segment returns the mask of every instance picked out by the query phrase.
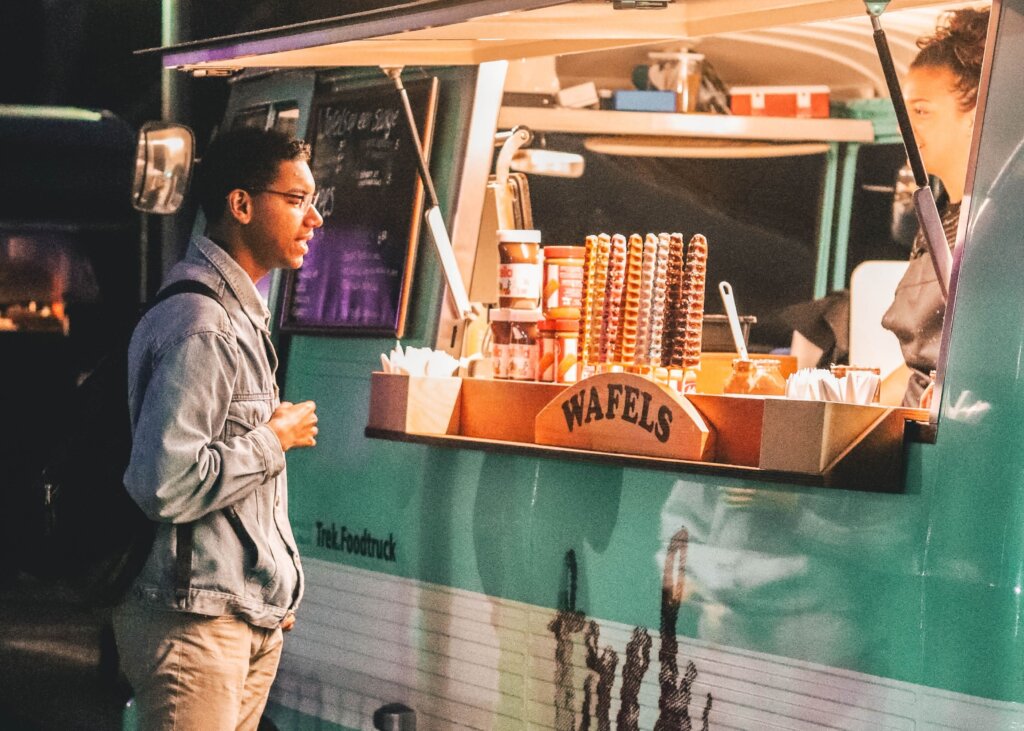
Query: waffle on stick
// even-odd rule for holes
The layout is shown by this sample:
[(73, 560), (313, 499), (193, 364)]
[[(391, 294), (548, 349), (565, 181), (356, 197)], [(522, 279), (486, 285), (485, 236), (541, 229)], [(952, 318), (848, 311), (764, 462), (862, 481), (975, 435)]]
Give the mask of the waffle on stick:
[(633, 365), (636, 358), (638, 339), (644, 242), (640, 235), (632, 234), (629, 239), (627, 253), (624, 290), (622, 296), (622, 308), (617, 346), (616, 351), (619, 356), (618, 361), (625, 365)]
[(593, 270), (592, 285), (588, 292), (588, 296), (592, 303), (590, 310), (590, 325), (591, 329), (590, 348), (586, 355), (587, 363), (593, 365), (600, 363), (607, 346), (604, 325), (604, 310), (605, 306), (610, 252), (610, 237), (603, 233), (597, 236), (596, 255), (592, 262)]
[(625, 237), (616, 233), (612, 238), (609, 262), (604, 314), (605, 333), (602, 339), (602, 363), (617, 362), (621, 357), (621, 343), (619, 339), (619, 333), (622, 310), (622, 299), (624, 284), (627, 253), (627, 243)]
[(670, 237), (666, 232), (658, 235), (650, 319), (650, 340), (649, 363), (655, 367), (660, 367), (662, 363), (663, 336), (665, 329), (665, 324), (668, 284), (667, 286)]
[(687, 305), (685, 321), (683, 328), (683, 352), (681, 365), (686, 368), (699, 368), (700, 360), (702, 331), (706, 282), (708, 247), (706, 238), (700, 234), (696, 234), (691, 239), (687, 247), (685, 262), (685, 281), (683, 291), (683, 297)]
[(668, 341), (663, 344), (663, 365), (677, 368), (682, 367), (687, 306), (682, 294), (685, 282), (685, 246), (683, 236), (679, 233), (670, 234), (669, 263), (667, 285), (668, 291), (666, 304), (665, 331), (663, 337)]
[(648, 233), (642, 247), (639, 301), (637, 320), (637, 339), (635, 361), (636, 365), (647, 365), (650, 360), (651, 326), (651, 314), (653, 301), (657, 251), (658, 241), (657, 237)]
[(596, 252), (598, 244), (596, 235), (588, 235), (585, 240), (583, 269), (584, 277), (581, 298), (579, 329), (579, 352), (584, 365), (588, 362), (588, 357), (591, 352), (591, 340), (593, 335), (592, 326), (591, 310), (594, 304), (594, 298), (592, 294), (595, 265)]

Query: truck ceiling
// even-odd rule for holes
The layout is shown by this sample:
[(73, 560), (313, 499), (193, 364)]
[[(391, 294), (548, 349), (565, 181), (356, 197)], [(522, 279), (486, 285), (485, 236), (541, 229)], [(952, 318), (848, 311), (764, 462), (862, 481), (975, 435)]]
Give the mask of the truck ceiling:
[[(866, 51), (874, 49), (861, 0), (711, 0), (667, 1), (662, 9), (616, 9), (613, 2), (594, 0), (554, 3), (550, 0), (419, 0), (254, 31), (197, 40), (146, 52), (160, 52), (165, 66), (203, 74), (228, 73), (246, 68), (406, 65), (473, 65), (489, 61), (572, 54), (652, 44), (672, 45), (689, 44), (695, 39), (731, 34), (748, 43), (763, 29), (854, 18), (864, 25), (863, 33), (849, 34), (830, 50), (833, 56), (842, 58), (852, 44), (862, 43)], [(896, 10), (926, 6), (927, 26), (934, 27), (935, 4), (926, 0), (895, 0), (885, 16), (895, 18), (890, 33), (897, 50), (911, 51), (920, 23), (914, 22), (904, 38)], [(759, 43), (785, 47), (796, 44), (809, 49), (828, 41), (805, 36), (797, 39), (765, 39)], [(876, 73), (877, 61), (868, 73)]]

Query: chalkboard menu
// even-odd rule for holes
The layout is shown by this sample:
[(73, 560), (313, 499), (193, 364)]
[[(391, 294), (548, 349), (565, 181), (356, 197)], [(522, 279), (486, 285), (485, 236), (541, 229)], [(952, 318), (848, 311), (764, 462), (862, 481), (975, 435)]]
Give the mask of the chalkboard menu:
[[(324, 219), (323, 227), (317, 231), (301, 268), (287, 274), (281, 311), (281, 330), (288, 332), (333, 333), (385, 333), (403, 336), (423, 206), (423, 194), (413, 142), (399, 93), (389, 80), (362, 86), (319, 89), (313, 100), (309, 136), (312, 147), (311, 167), (316, 184), (315, 206)], [(429, 152), (437, 94), (436, 78), (404, 81), (423, 145)]]

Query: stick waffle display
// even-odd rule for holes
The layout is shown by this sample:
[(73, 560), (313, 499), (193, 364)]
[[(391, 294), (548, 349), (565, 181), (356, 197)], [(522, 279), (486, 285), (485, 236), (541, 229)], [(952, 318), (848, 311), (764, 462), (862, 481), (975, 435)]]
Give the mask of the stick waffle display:
[[(630, 368), (662, 377), (662, 368), (685, 369), (693, 377), (692, 370), (699, 368), (707, 270), (708, 244), (704, 235), (695, 234), (687, 244), (681, 233), (626, 236), (602, 234), (586, 236), (584, 259), (584, 287), (579, 328), (581, 360), (591, 373), (610, 367)], [(681, 384), (686, 379), (674, 376)]]

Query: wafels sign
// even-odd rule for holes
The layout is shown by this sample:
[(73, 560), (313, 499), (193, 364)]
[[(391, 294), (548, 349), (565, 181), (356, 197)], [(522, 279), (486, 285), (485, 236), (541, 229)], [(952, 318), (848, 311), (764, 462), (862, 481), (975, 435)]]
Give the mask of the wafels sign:
[(595, 376), (568, 387), (538, 413), (535, 427), (537, 443), (594, 450), (691, 460), (706, 460), (712, 456), (713, 434), (707, 423), (691, 403), (662, 384), (633, 374), (611, 373)]

